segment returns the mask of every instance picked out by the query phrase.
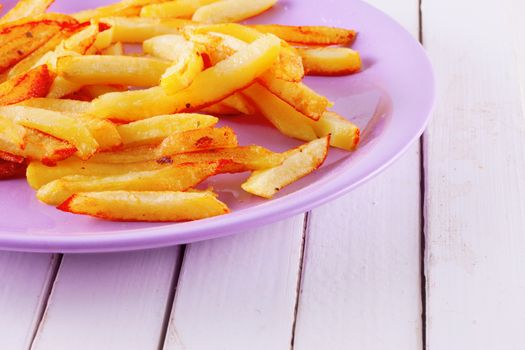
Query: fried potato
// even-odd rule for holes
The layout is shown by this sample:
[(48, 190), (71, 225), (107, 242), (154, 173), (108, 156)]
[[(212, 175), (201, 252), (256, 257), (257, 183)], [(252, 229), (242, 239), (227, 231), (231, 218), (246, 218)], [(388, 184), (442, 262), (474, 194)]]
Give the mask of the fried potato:
[(309, 119), (278, 97), (273, 94), (261, 85), (256, 83), (243, 91), (242, 94), (249, 98), (252, 104), (257, 108), (259, 113), (267, 119), (282, 133), (287, 136), (306, 141), (310, 141), (317, 138), (315, 131), (311, 124)]
[(353, 30), (352, 30), (322, 26), (293, 26), (274, 24), (264, 24), (260, 25), (253, 25), (252, 27), (263, 33), (271, 33), (288, 42), (309, 45), (347, 45), (352, 43), (355, 39), (357, 33)]
[(143, 45), (144, 52), (148, 53), (154, 56), (170, 60), (175, 62), (164, 72), (161, 78), (161, 85), (168, 94), (173, 94), (189, 86), (193, 80), (204, 68), (204, 63), (200, 53), (195, 44), (187, 40), (182, 35), (172, 34), (155, 37), (144, 42)]
[(53, 81), (49, 90), (47, 97), (57, 99), (70, 95), (80, 90), (83, 86), (81, 83), (73, 82), (61, 76), (57, 76)]
[(190, 18), (195, 12), (199, 7), (210, 4), (219, 0), (179, 0), (175, 1), (171, 1), (145, 6), (141, 9), (140, 14), (141, 17), (164, 18)]
[(22, 177), (24, 176), (26, 170), (27, 164), (23, 163), (13, 162), (2, 160), (0, 160), (0, 180)]
[(125, 54), (124, 51), (124, 47), (122, 43), (122, 42), (119, 41), (109, 46), (101, 51), (101, 54), (104, 55), (117, 56), (121, 56)]
[(316, 121), (309, 119), (278, 97), (274, 95), (259, 84), (254, 84), (243, 92), (246, 96), (251, 99), (252, 103), (257, 107), (259, 112), (275, 126), (279, 131), (285, 135), (306, 141), (311, 141), (318, 137), (324, 137), (331, 133), (330, 145), (347, 150), (353, 150), (357, 147), (360, 137), (360, 132), (358, 127), (349, 121), (332, 112), (326, 112)]
[(221, 116), (231, 116), (240, 114), (240, 112), (232, 107), (228, 106), (221, 101), (206, 107), (202, 109), (199, 109), (199, 112), (202, 113)]
[(79, 91), (84, 93), (89, 96), (89, 101), (90, 101), (102, 95), (112, 92), (120, 92), (127, 91), (127, 87), (123, 85), (112, 84), (110, 85), (105, 84), (103, 85), (91, 85), (83, 86)]
[(26, 17), (32, 17), (38, 15), (43, 14), (47, 9), (55, 0), (19, 0), (15, 6), (3, 16), (0, 19), (0, 24), (11, 22)]
[(192, 113), (183, 113), (179, 114), (167, 115), (158, 116), (118, 126), (117, 129), (122, 139), (123, 145), (130, 145), (157, 144), (170, 135), (174, 133), (196, 129), (210, 127), (214, 126), (218, 122), (218, 118), (208, 115)]
[(261, 83), (273, 93), (304, 115), (314, 120), (318, 120), (321, 116), (331, 104), (327, 98), (318, 94), (303, 83), (291, 82), (285, 80), (277, 79), (268, 74), (264, 74), (260, 79)]
[(124, 0), (119, 2), (108, 5), (82, 11), (76, 13), (72, 15), (76, 19), (81, 22), (85, 22), (111, 16), (138, 16), (142, 7), (147, 5), (157, 3), (165, 0)]
[(121, 175), (133, 172), (149, 171), (163, 168), (170, 165), (156, 162), (156, 161), (129, 163), (125, 164), (105, 163), (94, 162), (92, 159), (85, 161), (72, 157), (59, 162), (54, 166), (48, 166), (38, 161), (31, 161), (28, 167), (26, 176), (28, 183), (32, 188), (37, 189), (50, 182), (64, 177), (73, 175), (94, 176), (110, 176)]
[(159, 192), (137, 191), (108, 191), (100, 192), (81, 193), (72, 196), (58, 207), (59, 210), (79, 214), (89, 215), (103, 219), (118, 221), (155, 221), (166, 222), (196, 220), (228, 213), (229, 209), (225, 204), (218, 200), (212, 192), (173, 192), (165, 191)]
[(1, 151), (13, 153), (18, 151), (22, 152), (25, 147), (25, 141), (26, 129), (22, 126), (15, 123), (11, 120), (7, 118), (0, 116), (0, 149)]
[(89, 116), (85, 115), (81, 115), (76, 117), (82, 124), (86, 126), (98, 145), (98, 151), (108, 151), (116, 149), (122, 145), (122, 139), (118, 131), (116, 126), (110, 121), (101, 119), (93, 118)]
[(197, 22), (212, 23), (238, 22), (257, 15), (271, 8), (278, 0), (252, 0), (248, 1), (236, 0), (223, 0), (207, 5), (203, 6), (197, 9), (193, 15), (192, 19)]
[(162, 141), (157, 150), (157, 158), (159, 158), (175, 154), (223, 148), (237, 147), (238, 145), (237, 138), (233, 130), (228, 127), (217, 128), (207, 127), (173, 134)]
[(78, 24), (70, 19), (70, 17), (63, 15), (45, 15), (16, 22), (0, 25), (0, 73), (5, 72), (49, 41), (58, 33), (69, 28), (78, 26)]
[(6, 106), (0, 108), (0, 115), (8, 118), (14, 121), (18, 124), (26, 127), (35, 129), (68, 142), (77, 148), (78, 154), (81, 158), (87, 159), (97, 150), (98, 146), (97, 142), (91, 134), (87, 127), (77, 120), (66, 115), (58, 112), (30, 107), (22, 106)]
[(46, 204), (57, 205), (63, 202), (74, 194), (84, 192), (93, 192), (123, 190), (128, 191), (185, 191), (197, 185), (209, 177), (217, 173), (220, 162), (211, 162), (209, 163), (192, 163), (175, 166), (168, 166), (161, 169), (138, 172), (131, 172), (126, 174), (110, 176), (92, 176), (74, 175), (61, 178), (48, 183), (40, 188), (37, 192), (37, 198)]
[[(304, 77), (304, 71), (301, 57), (295, 48), (290, 45), (281, 39), (281, 47), (278, 59), (270, 69), (268, 73), (279, 79), (298, 82)], [(264, 35), (264, 34), (250, 27), (234, 23), (224, 23), (222, 24), (215, 24), (192, 27), (187, 30), (188, 35), (202, 33), (218, 34), (218, 33), (238, 39), (245, 42), (250, 43)], [(229, 38), (222, 36), (223, 44), (237, 51), (242, 47), (236, 43)]]
[[(169, 95), (154, 88), (144, 91), (133, 91), (121, 93), (112, 93), (101, 96), (93, 101), (90, 113), (100, 118), (110, 118), (129, 121), (141, 119), (157, 115), (174, 113), (186, 110), (196, 110), (219, 101), (250, 84), (259, 76), (272, 65), (278, 56), (280, 48), (280, 40), (271, 35), (262, 37), (223, 61), (197, 75), (189, 87), (173, 95)], [(212, 85), (215, 89), (209, 89)]]
[(35, 97), (39, 97), (46, 96), (50, 90), (55, 76), (52, 72), (50, 72), (47, 66), (43, 65), (17, 76), (16, 75), (0, 85), (0, 105), (4, 106), (13, 104)]
[(298, 48), (298, 52), (302, 57), (306, 75), (331, 76), (336, 76), (352, 74), (360, 70), (362, 65), (359, 53), (356, 51), (349, 48), (333, 47), (326, 47), (322, 48)]
[[(24, 143), (24, 147), (22, 150), (18, 147), (14, 147), (13, 149), (4, 149), (0, 153), (0, 159), (22, 163), (24, 159), (41, 161), (44, 164), (52, 166), (58, 161), (68, 158), (76, 152), (76, 148), (68, 143), (45, 134), (29, 128), (25, 128)], [(7, 146), (4, 143), (2, 147)]]
[(97, 53), (109, 47), (110, 47), (113, 42), (113, 28), (109, 27), (111, 28), (102, 28), (105, 30), (100, 30), (96, 37), (95, 41), (90, 49), (87, 53), (92, 54)]
[(312, 141), (295, 149), (286, 152), (286, 156), (284, 162), (280, 165), (276, 167), (264, 170), (255, 171), (241, 186), (245, 191), (258, 196), (266, 198), (270, 198), (283, 188), (292, 183), (307, 175), (322, 165), (328, 153), (330, 135), (326, 137)]
[(113, 41), (128, 43), (141, 43), (151, 38), (162, 35), (169, 34), (175, 34), (179, 33), (181, 29), (188, 25), (194, 24), (190, 20), (176, 19), (145, 18), (141, 17), (109, 17), (101, 19), (101, 22), (110, 24), (113, 30)]
[(239, 93), (237, 93), (228, 97), (221, 101), (224, 105), (233, 109), (243, 114), (248, 115), (252, 115), (256, 113), (256, 108), (251, 104), (249, 100)]
[(74, 113), (81, 114), (86, 113), (90, 106), (89, 102), (67, 99), (41, 98), (32, 98), (19, 103), (18, 105), (37, 108), (50, 110), (52, 111), (68, 113)]
[(360, 130), (356, 125), (335, 113), (329, 111), (324, 113), (318, 121), (312, 124), (316, 132), (317, 136), (321, 137), (331, 135), (330, 140), (330, 145), (339, 148), (350, 151), (355, 150), (359, 143), (360, 139)]
[(275, 153), (261, 146), (252, 145), (248, 146), (225, 148), (212, 150), (178, 154), (159, 158), (156, 162), (159, 164), (171, 164), (176, 165), (191, 162), (196, 162), (227, 161), (222, 164), (220, 171), (222, 173), (234, 173), (252, 170), (258, 170), (271, 168), (280, 165), (284, 159), (284, 155), (279, 153)]
[(124, 56), (110, 56), (93, 55), (89, 56), (71, 56), (59, 58), (57, 62), (57, 72), (67, 80), (85, 85), (106, 84), (120, 84), (138, 86), (154, 86), (159, 84), (161, 76), (170, 65), (168, 61), (152, 58)]
[(105, 151), (99, 152), (93, 155), (89, 160), (93, 162), (100, 163), (119, 164), (123, 164), (145, 162), (152, 161), (159, 158), (157, 147), (153, 145), (142, 145), (138, 146), (130, 147), (121, 150)]

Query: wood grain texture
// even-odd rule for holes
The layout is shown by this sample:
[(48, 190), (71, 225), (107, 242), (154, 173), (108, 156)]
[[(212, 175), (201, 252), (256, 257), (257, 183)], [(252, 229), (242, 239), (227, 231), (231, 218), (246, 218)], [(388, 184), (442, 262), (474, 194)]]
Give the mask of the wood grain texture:
[(57, 266), (58, 260), (57, 255), (43, 254), (0, 252), (0, 349), (13, 350), (29, 349), (36, 328), (40, 319)]
[(111, 254), (64, 255), (51, 295), (32, 348), (36, 350), (97, 349), (120, 349), (133, 350), (156, 349), (161, 341), (163, 331), (166, 307), (171, 300), (169, 300), (173, 279), (179, 266), (179, 246), (165, 249)]
[[(423, 349), (420, 253), (421, 220), (420, 215), (420, 166), (419, 143), (415, 143), (402, 158), (383, 174), (342, 198), (314, 210), (311, 215), (306, 244), (302, 282), (295, 334), (295, 350), (315, 349)], [(411, 0), (394, 2), (375, 0), (372, 4), (393, 16), (417, 38), (418, 34), (418, 2)]]
[(523, 14), (508, 1), (496, 2), (485, 0), (425, 0), (423, 4), (424, 42), (434, 64), (441, 96), (439, 104), (425, 139), (426, 198), (425, 209), (427, 240), (427, 350), (484, 349), (523, 349), (525, 338), (523, 327), (525, 323), (525, 274), (523, 270), (523, 255), (525, 251), (525, 191), (523, 177), (525, 170), (525, 121), (519, 87), (520, 74), (525, 62), (517, 59), (517, 45), (524, 48), (523, 31), (516, 42), (512, 28), (511, 18), (517, 16), (521, 22)]
[(166, 350), (178, 349), (191, 350), (212, 349), (217, 350), (256, 349), (289, 350), (291, 342), (297, 287), (302, 249), (303, 214), (293, 218), (239, 235), (193, 244), (187, 247), (178, 285), (172, 314), (164, 348)]

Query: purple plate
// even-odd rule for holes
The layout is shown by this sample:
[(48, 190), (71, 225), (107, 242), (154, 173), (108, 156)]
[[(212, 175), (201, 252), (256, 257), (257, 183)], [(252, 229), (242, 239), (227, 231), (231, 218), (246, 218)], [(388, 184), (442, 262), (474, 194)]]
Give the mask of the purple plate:
[[(368, 180), (384, 169), (405, 151), (409, 145), (421, 135), (430, 116), (435, 99), (434, 80), (431, 65), (421, 45), (398, 24), (380, 11), (360, 1), (354, 0), (283, 0), (273, 9), (253, 20), (258, 23), (300, 24), (338, 26), (359, 30), (359, 36), (353, 47), (360, 51), (365, 69), (357, 75), (329, 78), (307, 78), (306, 83), (335, 102), (334, 110), (358, 124), (363, 129), (361, 147), (354, 153), (333, 149), (322, 168), (281, 191), (274, 199), (269, 201), (256, 198), (242, 192), (240, 184), (247, 174), (217, 176), (206, 184), (213, 185), (222, 200), (230, 206), (232, 213), (223, 216), (192, 222), (169, 224), (107, 222), (88, 217), (64, 213), (39, 202), (24, 179), (0, 182), (0, 249), (51, 252), (94, 252), (127, 250), (158, 247), (213, 238), (248, 230), (306, 211), (345, 193)], [(300, 143), (282, 136), (261, 119), (244, 117), (223, 119), (222, 124), (234, 127), (242, 144), (260, 144), (276, 151), (283, 151)], [(58, 0), (51, 10), (69, 12), (111, 2), (102, 0), (85, 2)], [(7, 1), (6, 7), (12, 6), (13, 1)]]

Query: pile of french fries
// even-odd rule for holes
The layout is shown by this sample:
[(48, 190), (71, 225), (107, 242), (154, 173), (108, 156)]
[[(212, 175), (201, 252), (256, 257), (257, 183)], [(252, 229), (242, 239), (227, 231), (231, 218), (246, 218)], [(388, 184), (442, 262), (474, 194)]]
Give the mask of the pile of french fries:
[[(195, 220), (227, 213), (229, 209), (212, 190), (198, 190), (197, 185), (215, 174), (251, 172), (251, 176), (239, 186), (253, 195), (270, 198), (284, 187), (322, 166), (330, 146), (352, 151), (359, 143), (359, 128), (330, 110), (331, 102), (302, 83), (304, 75), (334, 76), (350, 74), (361, 70), (361, 61), (357, 52), (349, 48), (357, 35), (353, 30), (316, 26), (244, 25), (236, 23), (270, 9), (278, 0), (124, 0), (113, 4), (68, 15), (45, 12), (54, 0), (22, 0), (0, 19), (0, 178), (10, 178), (24, 174), (39, 200), (64, 211), (111, 220), (136, 221), (178, 221)], [(257, 145), (239, 145), (235, 131), (228, 127), (217, 127), (218, 120), (232, 115), (263, 116), (283, 135), (308, 142), (281, 154)], [(141, 52), (125, 53), (130, 43), (141, 47)]]

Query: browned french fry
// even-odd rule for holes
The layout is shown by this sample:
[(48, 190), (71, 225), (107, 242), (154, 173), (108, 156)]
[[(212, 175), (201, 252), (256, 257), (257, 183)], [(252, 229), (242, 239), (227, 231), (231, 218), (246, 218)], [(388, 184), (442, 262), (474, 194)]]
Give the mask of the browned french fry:
[(50, 71), (46, 65), (42, 65), (27, 72), (11, 78), (0, 85), (0, 105), (4, 106), (17, 103), (32, 98), (46, 96), (50, 90), (56, 75)]
[(355, 39), (357, 33), (353, 30), (352, 30), (322, 26), (292, 26), (273, 24), (266, 24), (262, 25), (253, 25), (252, 27), (263, 33), (271, 33), (288, 42), (309, 45), (347, 45), (352, 43)]
[(345, 75), (355, 73), (361, 69), (361, 60), (358, 52), (349, 48), (333, 47), (327, 47), (323, 48), (299, 48), (297, 49), (302, 58), (306, 75), (333, 76)]
[(159, 146), (157, 152), (157, 158), (159, 158), (175, 154), (223, 148), (237, 147), (238, 145), (237, 138), (233, 130), (227, 127), (217, 128), (208, 127), (208, 128), (197, 129), (173, 134), (166, 138)]
[(248, 1), (236, 0), (221, 0), (223, 1), (214, 2), (208, 5), (203, 6), (197, 9), (193, 15), (192, 19), (198, 22), (213, 23), (238, 22), (257, 15), (271, 8), (278, 0), (252, 0)]
[(14, 21), (25, 17), (29, 17), (39, 15), (44, 13), (47, 9), (55, 0), (19, 0), (15, 6), (3, 16), (0, 19), (0, 24)]

